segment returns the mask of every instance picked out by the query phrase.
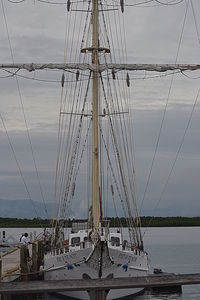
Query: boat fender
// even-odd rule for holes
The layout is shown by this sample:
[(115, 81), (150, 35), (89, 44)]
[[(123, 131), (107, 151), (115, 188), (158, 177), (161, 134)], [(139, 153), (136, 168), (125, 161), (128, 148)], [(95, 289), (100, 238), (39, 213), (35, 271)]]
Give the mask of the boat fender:
[(79, 80), (79, 76), (80, 74), (79, 70), (77, 70), (76, 75), (76, 81), (78, 81)]
[(128, 263), (126, 263), (122, 265), (122, 267), (125, 271), (126, 273), (128, 269)]
[(62, 75), (61, 82), (61, 86), (64, 87), (65, 77), (64, 72)]
[(75, 263), (74, 266), (79, 267), (80, 265), (81, 264)]
[(43, 265), (40, 265), (39, 270), (39, 274), (42, 274), (44, 272), (44, 268)]
[(113, 197), (114, 193), (113, 185), (111, 185), (111, 190), (112, 195)]
[(128, 87), (130, 87), (130, 80), (129, 73), (127, 73), (126, 78), (126, 82)]
[(124, 10), (124, 0), (120, 0), (121, 11), (123, 14)]
[(113, 68), (112, 71), (112, 77), (114, 81), (116, 78), (115, 74), (115, 70)]
[(72, 192), (71, 193), (72, 197), (74, 197), (75, 189), (75, 182), (73, 182), (72, 187)]
[(73, 265), (72, 264), (68, 264), (67, 266), (68, 270), (72, 270), (73, 269)]
[(70, 11), (71, 1), (69, 0), (67, 2), (67, 11), (69, 12)]

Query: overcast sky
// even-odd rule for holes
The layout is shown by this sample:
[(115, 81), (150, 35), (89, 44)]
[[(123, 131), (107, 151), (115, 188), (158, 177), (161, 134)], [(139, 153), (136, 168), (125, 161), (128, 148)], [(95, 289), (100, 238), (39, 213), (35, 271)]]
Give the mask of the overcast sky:
[[(175, 75), (169, 98), (169, 102), (154, 166), (145, 201), (142, 208), (141, 214), (171, 215), (200, 215), (200, 186), (199, 182), (200, 172), (200, 99), (198, 100), (173, 173), (160, 202), (161, 192), (165, 184), (185, 131), (200, 85), (200, 71)], [(125, 11), (120, 22), (124, 24), (126, 40), (127, 61), (131, 63), (191, 63), (200, 64), (200, 0), (190, 0), (186, 15), (187, 0), (175, 5), (161, 5), (154, 1), (138, 6), (125, 7)], [(13, 63), (10, 48), (11, 43), (14, 62), (63, 62), (64, 58), (66, 15), (66, 6), (43, 3), (36, 0), (26, 0), (17, 4), (6, 0), (1, 0), (0, 13), (0, 63)], [(53, 201), (53, 195), (56, 159), (56, 149), (60, 92), (60, 82), (41, 82), (17, 77), (19, 84), (27, 121), (40, 177), (45, 196), (48, 201)], [(134, 122), (135, 154), (139, 203), (141, 203), (151, 164), (162, 119), (164, 107), (167, 99), (172, 76), (147, 78), (161, 74), (138, 72), (131, 72), (131, 106)], [(11, 141), (33, 200), (41, 201), (38, 185), (24, 123), (17, 84), (15, 78), (3, 78), (8, 75), (5, 71), (0, 71), (0, 111), (6, 126)], [(8, 141), (2, 122), (0, 123), (0, 199), (26, 199), (27, 195)], [(21, 70), (19, 74), (37, 79), (60, 80), (61, 72), (38, 71), (32, 74)], [(128, 4), (135, 4), (144, 2), (140, 0), (124, 1)], [(177, 3), (181, 1), (161, 0), (164, 4)], [(183, 32), (178, 57), (177, 54), (182, 28)], [(111, 17), (111, 26), (114, 32), (115, 24)], [(75, 39), (79, 39), (79, 33), (75, 31)], [(116, 57), (120, 56), (120, 51), (116, 48)], [(80, 22), (81, 14), (77, 15), (77, 23)], [(5, 21), (5, 16), (9, 33), (9, 41)], [(71, 35), (65, 43), (70, 44)], [(195, 13), (194, 19), (193, 8)]]

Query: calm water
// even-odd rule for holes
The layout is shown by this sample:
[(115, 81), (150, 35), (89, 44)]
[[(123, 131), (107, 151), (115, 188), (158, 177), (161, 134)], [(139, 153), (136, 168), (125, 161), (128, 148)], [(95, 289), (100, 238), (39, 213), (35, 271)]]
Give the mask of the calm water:
[[(154, 269), (155, 267), (160, 268), (164, 271), (168, 272), (181, 273), (191, 273), (200, 272), (200, 227), (190, 227), (184, 228), (149, 228), (146, 233), (144, 237), (145, 247), (149, 255), (151, 261), (151, 265)], [(183, 286), (183, 290), (182, 294), (157, 294), (159, 295), (147, 294), (134, 298), (138, 300), (157, 299), (177, 299), (188, 300), (186, 299), (195, 300), (200, 299), (200, 285), (194, 285), (192, 286)]]
[[(200, 227), (189, 227), (185, 228), (181, 227), (179, 228), (148, 228), (144, 236), (144, 241), (145, 249), (149, 254), (151, 266), (153, 268), (161, 268), (164, 272), (185, 273), (193, 273), (197, 272), (200, 273)], [(200, 285), (195, 285), (191, 286), (184, 286), (182, 294), (155, 294), (149, 293), (133, 298), (137, 300), (157, 300), (168, 299), (195, 300), (200, 299)], [(26, 232), (30, 233), (35, 231), (39, 233), (43, 231), (40, 229), (5, 229), (1, 228), (0, 231), (5, 230), (7, 238), (10, 235), (19, 240), (21, 233)]]

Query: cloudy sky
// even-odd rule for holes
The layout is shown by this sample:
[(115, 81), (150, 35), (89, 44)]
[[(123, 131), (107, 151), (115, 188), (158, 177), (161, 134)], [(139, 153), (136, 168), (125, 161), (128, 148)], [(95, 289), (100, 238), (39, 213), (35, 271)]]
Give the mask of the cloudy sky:
[[(164, 109), (167, 99), (169, 100), (161, 134), (156, 157), (141, 214), (172, 215), (200, 215), (200, 187), (199, 183), (200, 167), (200, 96), (195, 106), (194, 105), (200, 85), (200, 71), (181, 74), (164, 76), (156, 73), (134, 72), (130, 73), (131, 81), (131, 110), (133, 114), (135, 152), (139, 205), (141, 204), (150, 168), (156, 145)], [(6, 78), (9, 74), (1, 69), (0, 74), (0, 113), (27, 184), (32, 200), (41, 201), (37, 178), (35, 172), (21, 107), (22, 100), (42, 187), (47, 201), (52, 201), (53, 194), (56, 160), (56, 149), (60, 92), (60, 84), (61, 72), (38, 71), (34, 73), (22, 71), (17, 73), (30, 79), (18, 77), (18, 84), (20, 88), (20, 96), (15, 76)], [(131, 63), (187, 63), (200, 64), (200, 0), (182, 1), (171, 0), (153, 1), (127, 0), (124, 14), (118, 13), (126, 41), (127, 61)], [(66, 5), (59, 4), (66, 1), (55, 0), (53, 4), (35, 0), (13, 1), (1, 0), (0, 11), (0, 63), (25, 62), (63, 62), (65, 45), (70, 48), (72, 35), (68, 35), (65, 41), (66, 27), (75, 32), (75, 42), (83, 32), (75, 28), (67, 15)], [(0, 126), (0, 199), (27, 199), (27, 193), (23, 183), (1, 119)], [(162, 192), (179, 149), (179, 155), (168, 183), (163, 193)], [(114, 33), (117, 25), (111, 15), (110, 22), (111, 27)], [(81, 13), (76, 13), (76, 24), (81, 23)], [(120, 50), (116, 47), (116, 57), (119, 62)], [(182, 147), (180, 148), (186, 127), (187, 130)], [(106, 1), (110, 3), (117, 3), (120, 1)]]

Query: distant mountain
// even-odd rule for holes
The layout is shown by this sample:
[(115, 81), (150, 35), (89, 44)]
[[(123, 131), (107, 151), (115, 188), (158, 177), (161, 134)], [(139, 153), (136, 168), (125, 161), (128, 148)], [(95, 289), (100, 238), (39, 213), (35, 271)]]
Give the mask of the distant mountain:
[(0, 217), (21, 218), (25, 218), (29, 219), (36, 218), (42, 218), (47, 219), (47, 215), (46, 212), (47, 211), (49, 219), (50, 217), (51, 219), (53, 204), (51, 203), (45, 203), (46, 209), (45, 211), (45, 208), (43, 203), (35, 201), (31, 201), (26, 199), (22, 200), (12, 200), (0, 199)]
[[(47, 219), (47, 217), (44, 206), (43, 202), (31, 201), (26, 199), (22, 200), (12, 200), (0, 199), (0, 217), (17, 218), (25, 218), (29, 219), (38, 218)], [(142, 216), (150, 216), (154, 215), (156, 217), (183, 216), (190, 217), (199, 216), (199, 209), (197, 205), (190, 205), (190, 210), (185, 206), (179, 206), (170, 206), (166, 208), (157, 208), (156, 210), (150, 209), (143, 209), (141, 213)], [(48, 218), (51, 218), (52, 216), (53, 203), (47, 202), (46, 205), (46, 209), (48, 214)], [(111, 210), (110, 214), (112, 217), (113, 213)]]

